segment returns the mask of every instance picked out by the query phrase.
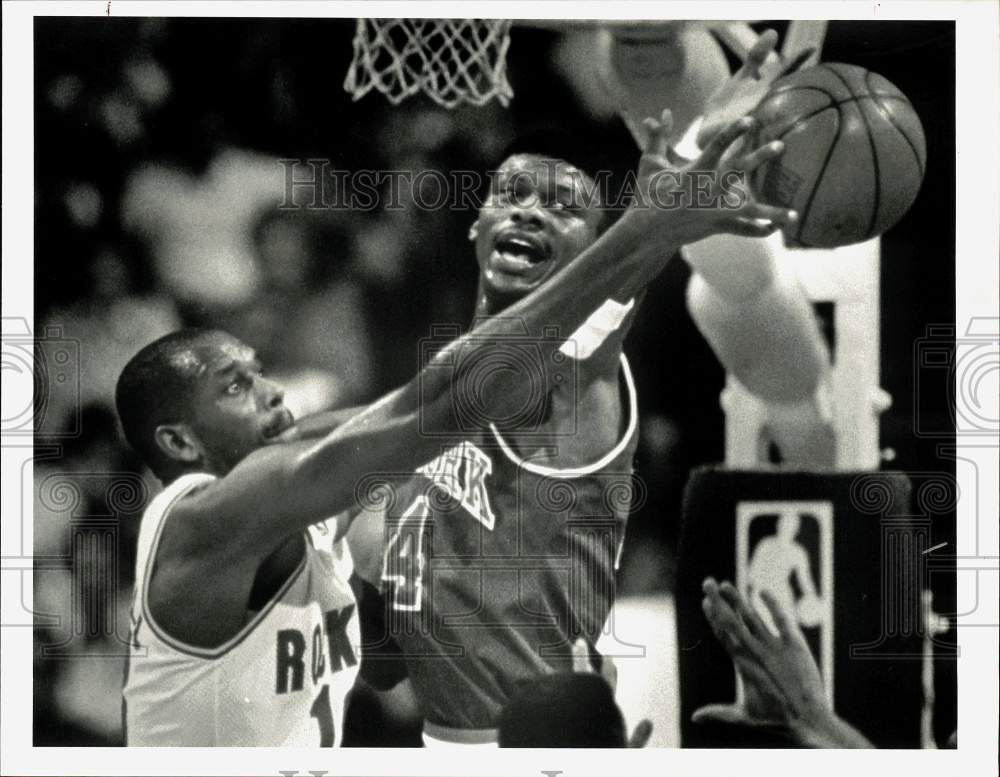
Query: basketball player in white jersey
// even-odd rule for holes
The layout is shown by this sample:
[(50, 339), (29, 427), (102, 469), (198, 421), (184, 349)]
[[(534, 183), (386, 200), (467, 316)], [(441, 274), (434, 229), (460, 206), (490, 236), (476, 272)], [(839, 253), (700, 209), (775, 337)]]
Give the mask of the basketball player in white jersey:
[[(591, 237), (516, 302), (437, 353), (415, 379), (330, 431), (335, 422), (312, 424), (317, 439), (306, 440), (283, 404), (281, 389), (265, 378), (251, 348), (219, 331), (182, 331), (153, 342), (128, 362), (118, 382), (115, 401), (125, 434), (167, 488), (148, 506), (140, 529), (129, 667), (124, 692), (125, 733), (129, 745), (332, 746), (339, 742), (344, 700), (357, 668), (358, 629), (348, 579), (350, 561), (340, 542), (348, 523), (329, 518), (353, 506), (359, 484), (374, 471), (411, 471), (465, 437), (455, 409), (469, 395), (494, 418), (504, 419), (524, 408), (534, 387), (517, 369), (481, 370), (507, 339), (532, 338), (543, 365), (557, 364), (552, 355), (614, 291), (633, 296), (655, 276), (679, 244), (720, 232), (767, 233), (795, 218), (789, 211), (760, 204), (747, 192), (736, 208), (632, 207), (596, 241)], [(747, 119), (730, 125), (681, 176), (664, 176), (667, 124), (653, 121), (638, 179), (647, 204), (669, 202), (690, 171), (748, 171), (781, 153), (780, 144), (723, 156), (753, 125)], [(594, 235), (604, 214), (595, 206), (570, 225), (574, 233)], [(545, 372), (546, 382), (562, 378), (554, 368)]]

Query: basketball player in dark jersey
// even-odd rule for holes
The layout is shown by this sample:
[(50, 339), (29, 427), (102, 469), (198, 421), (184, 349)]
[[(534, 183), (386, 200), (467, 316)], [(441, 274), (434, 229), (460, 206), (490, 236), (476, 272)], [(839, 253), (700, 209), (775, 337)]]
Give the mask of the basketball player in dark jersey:
[[(621, 346), (644, 285), (630, 281), (607, 295), (562, 347), (537, 362), (536, 372), (555, 375), (504, 421), (483, 422), (476, 414), (474, 396), (461, 409), (466, 435), (383, 492), (384, 552), (377, 569), (369, 567), (366, 577), (381, 589), (383, 622), (370, 637), (366, 677), (385, 688), (401, 677), (398, 671), (381, 671), (394, 651), (401, 651), (424, 716), (424, 742), (428, 745), (495, 745), (497, 717), (519, 681), (571, 668), (574, 643), (583, 638), (592, 649), (605, 626), (614, 599), (614, 577), (630, 506), (637, 423), (635, 386)], [(530, 147), (508, 156), (500, 166), (490, 195), (470, 231), (480, 271), (476, 317), (501, 315), (594, 243), (606, 225), (607, 213), (587, 199), (594, 186), (593, 173), (555, 148)], [(646, 122), (650, 135), (639, 178), (653, 156), (664, 169), (669, 120)], [(761, 236), (773, 230), (775, 223), (746, 221), (719, 223), (716, 231)], [(675, 232), (666, 243), (649, 242), (650, 250), (671, 253), (689, 240)], [(512, 363), (531, 359), (533, 344), (530, 337), (507, 355)], [(754, 154), (780, 154), (780, 145), (754, 150)], [(727, 144), (732, 127), (709, 145)], [(690, 167), (706, 170), (704, 153)], [(770, 217), (782, 219), (795, 216), (769, 209)]]

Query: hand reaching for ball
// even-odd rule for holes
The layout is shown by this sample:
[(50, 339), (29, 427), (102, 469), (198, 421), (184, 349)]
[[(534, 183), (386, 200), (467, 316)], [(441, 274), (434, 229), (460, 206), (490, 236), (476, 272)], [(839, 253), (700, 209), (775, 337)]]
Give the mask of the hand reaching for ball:
[(806, 48), (789, 61), (784, 61), (774, 51), (778, 38), (777, 32), (769, 29), (764, 32), (748, 52), (741, 67), (706, 100), (702, 123), (697, 136), (697, 145), (701, 149), (725, 127), (735, 120), (752, 112), (767, 93), (774, 81), (801, 68), (815, 52), (815, 48)]
[(633, 218), (642, 218), (651, 235), (661, 234), (665, 242), (676, 244), (692, 243), (714, 234), (728, 233), (752, 237), (763, 237), (795, 221), (797, 217), (794, 211), (760, 202), (748, 186), (749, 177), (759, 166), (778, 157), (785, 146), (777, 140), (755, 148), (745, 141), (754, 129), (754, 118), (744, 117), (732, 122), (717, 134), (695, 160), (683, 163), (670, 147), (668, 139), (673, 128), (670, 110), (664, 110), (659, 120), (648, 117), (643, 123), (646, 135), (637, 175), (638, 189)]

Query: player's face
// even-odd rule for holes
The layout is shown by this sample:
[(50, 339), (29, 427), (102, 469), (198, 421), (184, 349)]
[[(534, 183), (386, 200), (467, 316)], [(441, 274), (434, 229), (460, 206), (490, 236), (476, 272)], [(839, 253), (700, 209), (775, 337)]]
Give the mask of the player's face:
[(198, 373), (193, 405), (193, 420), (190, 425), (202, 448), (206, 466), (213, 472), (226, 472), (259, 447), (284, 441), (293, 432), (294, 420), (292, 413), (283, 405), (283, 392), (279, 386), (264, 377), (253, 350), (235, 338), (220, 335), (193, 349), (191, 355), (198, 363)]
[(597, 204), (593, 181), (567, 162), (531, 155), (515, 155), (504, 162), (495, 176), (489, 198), (480, 212), (475, 231), (476, 251), (483, 291), (491, 301), (508, 304), (526, 295), (596, 241), (602, 214)]

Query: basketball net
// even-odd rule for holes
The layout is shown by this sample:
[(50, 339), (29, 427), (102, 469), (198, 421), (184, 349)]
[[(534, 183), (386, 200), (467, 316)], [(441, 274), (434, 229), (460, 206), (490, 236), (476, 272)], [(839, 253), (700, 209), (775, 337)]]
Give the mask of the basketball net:
[(480, 107), (495, 97), (506, 107), (513, 93), (506, 76), (506, 55), (509, 42), (510, 20), (453, 19), (358, 19), (353, 45), (353, 57), (344, 85), (355, 101), (373, 89), (383, 93), (393, 105), (421, 91), (442, 107), (453, 108), (463, 101)]

